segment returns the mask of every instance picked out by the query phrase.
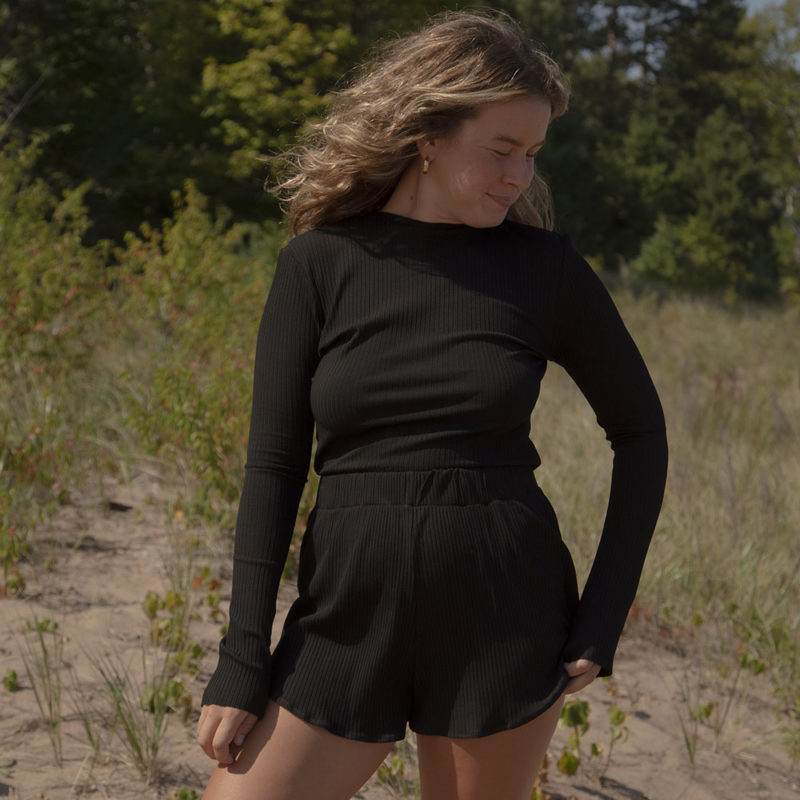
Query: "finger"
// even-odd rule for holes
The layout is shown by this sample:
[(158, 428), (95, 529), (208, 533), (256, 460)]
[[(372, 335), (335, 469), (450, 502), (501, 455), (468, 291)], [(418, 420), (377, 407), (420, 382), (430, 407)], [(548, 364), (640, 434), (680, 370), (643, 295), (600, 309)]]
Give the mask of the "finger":
[(568, 674), (572, 677), (582, 674), (591, 669), (592, 667), (597, 666), (599, 672), (599, 665), (597, 665), (593, 662), (587, 659), (579, 659), (575, 661), (565, 663), (564, 667)]
[(212, 760), (216, 760), (215, 751), (214, 753), (213, 737), (214, 733), (213, 730), (204, 734), (204, 738), (200, 740), (200, 746), (204, 753)]
[(233, 758), (229, 750), (229, 745), (232, 739), (235, 728), (235, 722), (226, 717), (224, 709), (216, 706), (209, 706), (199, 727), (198, 734), (198, 740), (202, 749), (209, 758), (226, 764), (231, 762)]
[(243, 743), (245, 738), (255, 725), (258, 720), (257, 716), (253, 714), (248, 714), (246, 718), (239, 727), (234, 739), (234, 744), (240, 747)]
[(212, 758), (216, 759), (221, 765), (231, 764), (234, 759), (230, 749), (234, 736), (234, 731), (226, 720), (222, 720), (218, 726), (214, 735), (211, 746), (212, 754)]
[(220, 720), (217, 716), (209, 711), (201, 720), (198, 726), (198, 730), (197, 739), (203, 752), (211, 759), (216, 759), (214, 748), (214, 739), (217, 733)]
[(202, 706), (196, 728), (196, 738), (199, 744), (204, 751), (206, 750), (206, 741), (208, 710), (208, 706)]
[(570, 680), (564, 688), (564, 694), (574, 694), (585, 688), (592, 682), (592, 678), (588, 677), (584, 672), (584, 674)]
[(591, 662), (591, 667), (584, 671), (571, 677), (564, 690), (565, 694), (573, 693), (579, 691), (589, 685), (597, 676), (601, 669), (600, 665)]

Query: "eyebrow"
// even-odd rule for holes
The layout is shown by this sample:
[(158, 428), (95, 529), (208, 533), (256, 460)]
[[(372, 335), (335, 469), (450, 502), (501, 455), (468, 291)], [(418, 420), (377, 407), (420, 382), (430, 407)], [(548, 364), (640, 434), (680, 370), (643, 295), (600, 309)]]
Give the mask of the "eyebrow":
[[(510, 144), (514, 146), (521, 147), (523, 143), (517, 140), (512, 137), (505, 135), (499, 135), (494, 137), (494, 141), (501, 141)], [(531, 147), (537, 147), (545, 144), (545, 140), (536, 143)]]

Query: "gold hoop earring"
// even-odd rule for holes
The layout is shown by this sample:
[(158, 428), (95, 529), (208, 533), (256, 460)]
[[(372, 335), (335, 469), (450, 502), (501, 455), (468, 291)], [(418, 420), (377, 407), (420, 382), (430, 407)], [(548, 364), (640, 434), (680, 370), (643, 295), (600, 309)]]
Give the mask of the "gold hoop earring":
[(426, 156), (423, 161), (423, 168), (422, 170), (423, 174), (427, 174), (429, 169), (430, 163), (428, 158)]

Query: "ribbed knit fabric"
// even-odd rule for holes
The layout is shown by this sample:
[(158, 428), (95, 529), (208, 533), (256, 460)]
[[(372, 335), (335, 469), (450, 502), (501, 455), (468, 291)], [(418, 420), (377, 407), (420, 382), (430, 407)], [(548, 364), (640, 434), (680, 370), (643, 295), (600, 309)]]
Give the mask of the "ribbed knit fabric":
[(555, 703), (569, 679), (560, 659), (578, 601), (578, 586), (571, 557), (561, 538), (555, 514), (528, 466), (469, 467), (426, 470), (341, 473), (323, 476), (303, 539), (298, 584), (299, 596), (290, 609), (272, 659), (270, 696), (301, 718), (344, 737), (368, 741), (390, 741), (404, 738), (407, 723), (414, 732), (458, 738), (483, 736), (522, 725)]
[(602, 282), (565, 236), (509, 221), (488, 229), (452, 223), (426, 223), (382, 211), (298, 235), (281, 252), (258, 333), (251, 422), (245, 478), (236, 525), (229, 631), (220, 644), (219, 662), (202, 700), (263, 714), (270, 691), (269, 639), (278, 587), (308, 469), (315, 422), (318, 440), (313, 469), (322, 477), (346, 474), (516, 467), (535, 469), (541, 461), (530, 437), (530, 419), (548, 359), (562, 365), (586, 397), (615, 452), (609, 502), (593, 566), (569, 625), (562, 653), (564, 661), (584, 657), (602, 664), (601, 676), (611, 674), (614, 654), (639, 578), (661, 505), (666, 476), (667, 446), (662, 408), (647, 369)]

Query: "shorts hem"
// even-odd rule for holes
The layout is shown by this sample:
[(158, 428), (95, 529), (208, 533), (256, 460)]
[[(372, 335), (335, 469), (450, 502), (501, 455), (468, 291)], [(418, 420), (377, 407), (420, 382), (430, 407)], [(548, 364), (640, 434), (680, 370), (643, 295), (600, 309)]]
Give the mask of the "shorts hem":
[(526, 714), (520, 719), (511, 723), (504, 723), (488, 728), (483, 728), (478, 732), (458, 733), (450, 731), (443, 733), (439, 731), (423, 730), (424, 726), (418, 726), (413, 723), (409, 723), (409, 728), (416, 734), (435, 736), (441, 736), (454, 739), (465, 739), (480, 738), (520, 727), (543, 714), (560, 699), (569, 680), (569, 676), (565, 673), (558, 683), (559, 689), (550, 696), (536, 711)]
[(350, 729), (331, 723), (326, 719), (314, 713), (296, 705), (280, 694), (274, 695), (270, 694), (270, 698), (280, 706), (307, 723), (321, 727), (333, 734), (342, 738), (370, 743), (384, 743), (402, 741), (406, 735), (406, 729), (404, 724), (403, 732), (399, 735), (392, 733), (374, 735), (364, 732), (355, 733)]

